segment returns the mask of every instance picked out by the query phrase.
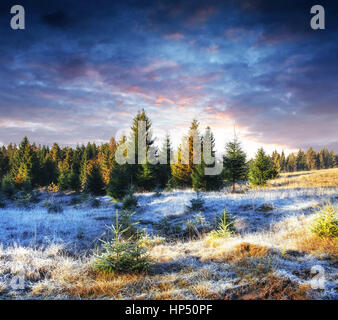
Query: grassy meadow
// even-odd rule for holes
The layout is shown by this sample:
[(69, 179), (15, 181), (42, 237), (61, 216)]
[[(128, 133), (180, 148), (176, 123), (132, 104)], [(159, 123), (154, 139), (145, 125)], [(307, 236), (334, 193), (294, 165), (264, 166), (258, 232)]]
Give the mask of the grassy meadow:
[[(246, 300), (252, 299), (337, 299), (337, 258), (338, 254), (337, 237), (322, 236), (312, 230), (319, 212), (330, 200), (332, 212), (337, 216), (338, 185), (338, 169), (323, 170), (282, 174), (280, 178), (268, 181), (268, 187), (252, 188), (245, 184), (239, 185), (236, 194), (227, 189), (217, 192), (200, 192), (201, 204), (195, 208), (190, 206), (197, 194), (191, 190), (174, 190), (158, 193), (139, 193), (136, 213), (132, 216), (141, 246), (146, 250), (151, 266), (147, 273), (130, 273), (126, 274), (103, 272), (94, 268), (96, 256), (101, 249), (100, 239), (110, 239), (107, 227), (114, 223), (116, 210), (121, 204), (111, 202), (109, 197), (91, 197), (73, 193), (59, 192), (53, 196), (62, 209), (58, 212), (47, 212), (45, 204), (48, 200), (48, 193), (40, 189), (37, 202), (26, 206), (8, 200), (0, 210), (0, 299), (226, 299)], [(225, 210), (232, 218), (232, 231), (224, 234), (217, 223), (217, 218)]]

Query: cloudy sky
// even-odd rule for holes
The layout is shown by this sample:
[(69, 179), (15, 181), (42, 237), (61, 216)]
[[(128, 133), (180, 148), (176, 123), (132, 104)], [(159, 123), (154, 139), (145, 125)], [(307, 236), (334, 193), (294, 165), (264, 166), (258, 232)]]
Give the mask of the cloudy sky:
[[(218, 148), (224, 148), (224, 143), (232, 136), (234, 125), (250, 155), (262, 144), (269, 152), (274, 148), (290, 151), (299, 148), (307, 148), (311, 145), (316, 149), (325, 146), (338, 152), (338, 54), (338, 6), (335, 1), (277, 0), (139, 1), (86, 0), (76, 1), (5, 1), (1, 0), (0, 8), (0, 143), (19, 142), (25, 134), (38, 144), (50, 144), (55, 141), (63, 145), (73, 145), (90, 141), (103, 142), (130, 126), (132, 118), (139, 109), (144, 108), (152, 120), (155, 133), (160, 137), (168, 130), (176, 142), (187, 129), (192, 118), (200, 120), (202, 130), (209, 124), (215, 133)], [(26, 12), (26, 29), (15, 31), (10, 28), (10, 7), (15, 4), (22, 4)], [(326, 30), (315, 30), (310, 29), (310, 7), (319, 3), (324, 6), (326, 15)]]

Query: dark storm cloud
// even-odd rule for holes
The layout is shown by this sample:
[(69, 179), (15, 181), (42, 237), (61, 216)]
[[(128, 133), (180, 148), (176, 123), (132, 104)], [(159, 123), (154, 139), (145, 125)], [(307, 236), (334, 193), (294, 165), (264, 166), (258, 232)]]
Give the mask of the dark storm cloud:
[(63, 28), (69, 26), (71, 21), (71, 20), (67, 13), (63, 11), (59, 10), (49, 14), (46, 14), (42, 15), (42, 21), (46, 24), (53, 27), (59, 27)]
[(246, 136), (263, 143), (276, 143), (292, 147), (325, 146), (337, 148), (338, 92), (336, 88), (338, 71), (337, 61), (338, 7), (333, 1), (320, 1), (326, 10), (326, 30), (315, 31), (309, 28), (311, 1), (248, 0), (210, 1), (59, 1), (49, 2), (36, 0), (23, 2), (26, 12), (26, 31), (13, 31), (9, 27), (11, 1), (1, 1), (0, 6), (0, 120), (0, 142), (19, 141), (25, 133), (38, 142), (51, 143), (55, 140), (72, 144), (82, 141), (108, 139), (121, 126), (128, 127), (133, 113), (143, 106), (156, 121), (167, 123), (162, 114), (170, 114), (173, 129), (181, 120), (183, 112), (218, 118), (233, 118), (238, 126), (247, 129)]

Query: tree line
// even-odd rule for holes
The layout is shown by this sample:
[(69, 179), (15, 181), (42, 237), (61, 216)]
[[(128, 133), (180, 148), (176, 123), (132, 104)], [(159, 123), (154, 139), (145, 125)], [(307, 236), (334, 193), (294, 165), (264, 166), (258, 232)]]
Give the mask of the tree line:
[[(193, 120), (187, 134), (174, 152), (169, 134), (165, 137), (163, 145), (159, 147), (155, 147), (151, 129), (152, 123), (143, 109), (134, 117), (129, 138), (124, 133), (118, 142), (112, 137), (109, 142), (99, 145), (90, 142), (86, 145), (79, 145), (75, 148), (67, 147), (61, 147), (55, 142), (51, 147), (31, 144), (26, 136), (18, 146), (12, 143), (0, 149), (0, 170), (1, 190), (9, 195), (17, 190), (48, 186), (52, 183), (58, 186), (59, 190), (70, 190), (86, 192), (96, 195), (108, 194), (118, 201), (127, 194), (131, 187), (139, 191), (149, 191), (161, 188), (193, 187), (194, 189), (203, 191), (218, 190), (226, 184), (231, 185), (234, 192), (236, 182), (247, 179), (251, 184), (264, 185), (267, 180), (278, 176), (280, 172), (284, 172), (331, 168), (336, 167), (338, 162), (338, 155), (323, 148), (318, 154), (310, 147), (306, 153), (300, 149), (297, 154), (290, 153), (286, 158), (283, 151), (280, 155), (276, 150), (271, 156), (266, 154), (262, 148), (258, 150), (254, 160), (247, 161), (247, 154), (242, 150), (240, 142), (236, 136), (226, 144), (223, 159), (215, 159), (215, 139), (209, 126), (202, 134), (199, 129), (199, 124), (197, 120)], [(116, 162), (115, 154), (120, 146), (129, 144), (134, 140), (133, 151), (136, 160), (134, 164)], [(165, 159), (169, 160), (157, 164), (149, 161), (139, 161), (137, 144), (141, 138), (146, 139), (145, 147), (147, 154), (151, 151), (157, 159)], [(145, 123), (145, 138), (139, 136), (139, 121)], [(221, 171), (211, 174), (205, 174), (207, 170), (211, 172), (216, 166), (221, 167)], [(130, 146), (124, 151), (125, 155), (130, 150)], [(200, 157), (196, 162), (196, 153)], [(207, 159), (206, 154), (211, 155)]]

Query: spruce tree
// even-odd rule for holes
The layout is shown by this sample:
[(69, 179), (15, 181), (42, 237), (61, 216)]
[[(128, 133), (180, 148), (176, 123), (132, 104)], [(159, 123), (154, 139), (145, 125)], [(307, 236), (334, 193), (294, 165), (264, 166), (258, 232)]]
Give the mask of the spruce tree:
[(336, 160), (336, 156), (333, 150), (331, 152), (330, 150), (329, 159), (329, 168), (335, 168), (337, 165)]
[(223, 172), (225, 179), (229, 181), (232, 185), (232, 192), (235, 192), (235, 186), (236, 182), (240, 181), (245, 179), (247, 175), (246, 158), (246, 153), (242, 150), (241, 145), (238, 139), (235, 135), (232, 141), (228, 142), (226, 145), (225, 155), (223, 158), (223, 162), (224, 170)]
[[(216, 162), (215, 154), (215, 140), (212, 132), (211, 131), (210, 127), (207, 127), (201, 143), (201, 163), (195, 165), (194, 170), (191, 175), (192, 179), (192, 186), (195, 191), (205, 191), (218, 190), (222, 187), (223, 182), (221, 174), (213, 175), (206, 174), (206, 169), (215, 167), (215, 160)], [(215, 159), (212, 163), (210, 159), (206, 159), (204, 155), (215, 158)]]
[[(109, 180), (109, 183), (107, 187), (107, 194), (115, 200), (120, 202), (129, 191), (133, 181), (132, 176), (132, 165), (127, 163), (121, 164), (117, 162), (115, 156), (113, 159)], [(127, 140), (127, 136), (123, 135), (117, 145), (118, 148), (126, 144)], [(124, 151), (124, 156), (127, 156), (127, 150)]]
[(182, 153), (183, 153), (182, 149), (183, 149), (182, 145), (179, 145), (177, 149), (175, 162), (171, 164), (171, 172), (172, 174), (171, 185), (175, 187), (187, 187), (191, 186), (191, 172), (189, 167), (186, 163), (182, 163)]
[(110, 175), (117, 145), (117, 144), (114, 138), (111, 138), (109, 143), (108, 144), (104, 144), (102, 145), (98, 154), (98, 161), (99, 161), (104, 182), (107, 186), (109, 183)]
[(330, 154), (327, 148), (322, 148), (319, 153), (319, 168), (321, 169), (325, 169), (329, 168), (330, 160)]
[(34, 148), (30, 144), (27, 137), (24, 137), (20, 144), (19, 148), (16, 154), (14, 170), (15, 182), (18, 186), (36, 185), (38, 178), (38, 170), (39, 164), (36, 152), (34, 152)]
[(308, 170), (313, 170), (317, 169), (317, 155), (315, 151), (314, 151), (311, 146), (306, 153), (305, 157), (306, 159), (306, 163)]
[(105, 193), (105, 185), (102, 177), (99, 163), (95, 160), (90, 160), (87, 166), (87, 170), (86, 175), (84, 186), (84, 191), (90, 193), (94, 195), (104, 195)]
[(294, 154), (295, 153), (290, 153), (287, 158), (286, 163), (287, 168), (287, 172), (293, 172), (297, 170), (297, 166), (296, 157)]
[(52, 182), (56, 184), (57, 183), (58, 175), (58, 169), (56, 164), (52, 159), (52, 155), (48, 153), (42, 161), (41, 168), (41, 185), (46, 186), (47, 186)]
[[(128, 170), (131, 174), (132, 183), (138, 188), (144, 190), (150, 190), (154, 188), (156, 183), (154, 174), (155, 170), (155, 165), (149, 162), (149, 158), (151, 153), (156, 156), (157, 151), (155, 147), (153, 146), (154, 142), (151, 129), (152, 124), (144, 109), (141, 110), (136, 116), (133, 121), (133, 124), (131, 128), (131, 135), (129, 141), (130, 144), (132, 144), (132, 148), (133, 157), (135, 157), (135, 164), (130, 164), (130, 170)], [(139, 137), (139, 133), (142, 131), (140, 126), (142, 121), (144, 124), (144, 135)], [(139, 150), (139, 147), (144, 147), (140, 145), (144, 140), (145, 144), (145, 150)], [(144, 154), (140, 151), (145, 151), (145, 154)], [(142, 156), (143, 154), (145, 157), (144, 159)]]
[(177, 151), (176, 158), (177, 162), (171, 165), (171, 166), (174, 185), (179, 186), (192, 187), (192, 175), (195, 169), (196, 164), (198, 164), (201, 160), (201, 139), (199, 131), (199, 123), (195, 118), (192, 122), (187, 136), (184, 137), (182, 142)]
[(286, 159), (284, 151), (284, 149), (281, 154), (279, 162), (280, 162), (280, 166), (281, 172), (286, 172)]
[(297, 171), (303, 171), (307, 169), (306, 163), (306, 159), (305, 154), (300, 148), (299, 150), (296, 157), (296, 167)]
[(250, 168), (249, 175), (249, 180), (250, 184), (255, 185), (264, 186), (269, 178), (271, 177), (272, 164), (271, 160), (269, 156), (265, 154), (265, 152), (263, 148), (259, 148), (257, 152), (254, 160)]
[(279, 154), (276, 150), (272, 153), (271, 158), (272, 164), (271, 179), (275, 179), (275, 178), (279, 177), (279, 175), (281, 171), (280, 160), (280, 156)]
[(171, 168), (170, 161), (171, 163), (172, 155), (173, 151), (172, 150), (171, 142), (169, 134), (167, 134), (164, 140), (163, 146), (162, 147), (159, 152), (159, 158), (160, 164), (156, 167), (157, 169), (156, 171), (158, 179), (158, 183), (160, 187), (164, 187), (167, 186), (172, 177)]
[(3, 176), (8, 172), (10, 168), (9, 165), (9, 158), (6, 153), (6, 150), (1, 150), (0, 153), (0, 181), (1, 181)]

